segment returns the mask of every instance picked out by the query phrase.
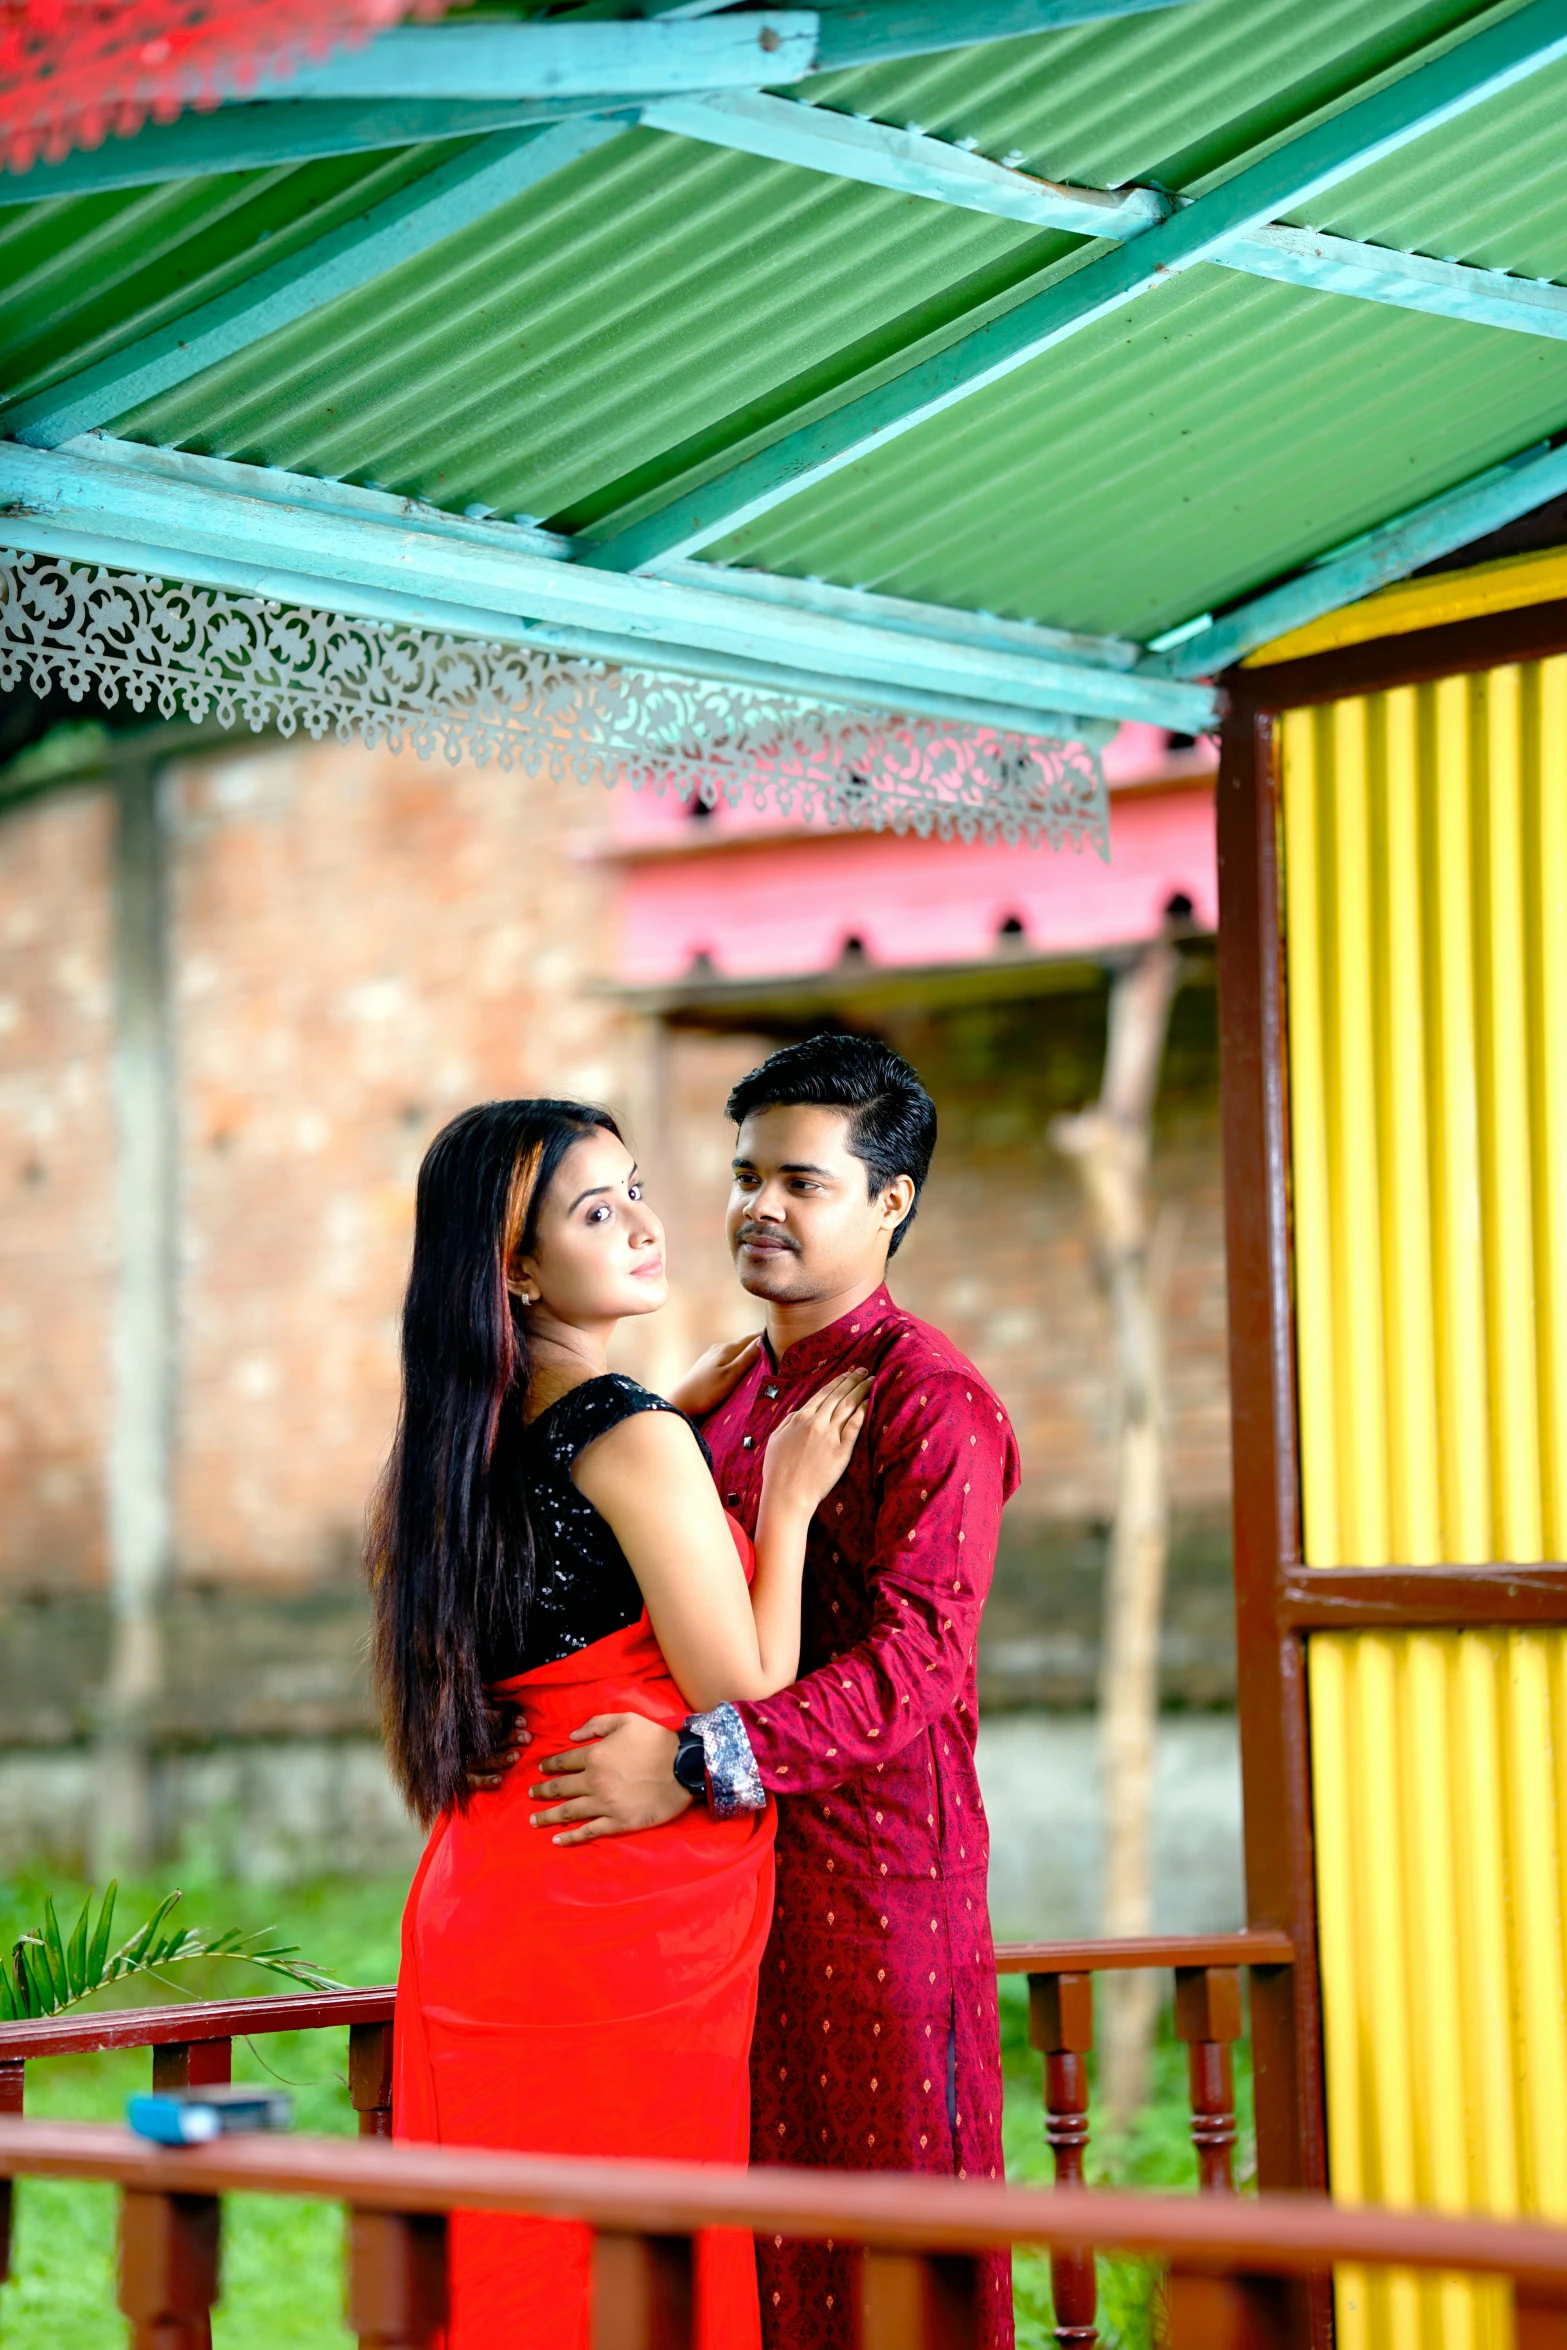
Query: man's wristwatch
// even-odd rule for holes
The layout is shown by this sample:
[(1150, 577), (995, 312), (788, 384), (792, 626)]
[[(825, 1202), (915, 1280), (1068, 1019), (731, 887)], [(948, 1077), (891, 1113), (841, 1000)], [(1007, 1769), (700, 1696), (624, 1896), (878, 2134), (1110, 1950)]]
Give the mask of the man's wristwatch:
[(708, 1796), (704, 1742), (699, 1732), (684, 1727), (677, 1734), (677, 1745), (672, 1768), (676, 1780), (696, 1801), (706, 1803)]

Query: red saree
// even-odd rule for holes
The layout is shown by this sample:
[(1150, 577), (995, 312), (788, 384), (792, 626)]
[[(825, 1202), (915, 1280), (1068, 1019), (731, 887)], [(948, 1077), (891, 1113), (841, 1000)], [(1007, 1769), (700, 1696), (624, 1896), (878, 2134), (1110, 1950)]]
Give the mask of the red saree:
[[(532, 1826), (527, 1764), (435, 1825), (405, 1906), (396, 2015), (395, 2133), (400, 2138), (547, 2152), (741, 2163), (749, 2159), (749, 2051), (773, 1892), (773, 1809), (719, 1822), (697, 1805), (670, 1827), (563, 1849)], [(445, 2350), (589, 2350), (590, 2232), (571, 2223), (457, 2213), (451, 2229), (451, 2311)], [(630, 1708), (676, 1727), (690, 1710), (672, 1682), (645, 1617), (639, 1624), (500, 1686), (524, 1705), (536, 1755), (559, 1749), (590, 1715)], [(760, 2340), (753, 2245), (747, 2236), (715, 2232), (701, 2243), (697, 2277), (700, 2350), (755, 2350)]]

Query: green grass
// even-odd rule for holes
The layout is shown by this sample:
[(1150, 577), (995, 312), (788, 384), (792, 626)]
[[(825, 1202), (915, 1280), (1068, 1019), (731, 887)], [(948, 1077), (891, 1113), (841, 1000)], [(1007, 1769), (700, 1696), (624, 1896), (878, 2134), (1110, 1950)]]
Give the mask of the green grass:
[[(225, 2205), (222, 2302), (214, 2313), (214, 2350), (353, 2350), (341, 2318), (341, 2215), (336, 2206), (265, 2197), (236, 2197)], [(125, 2332), (114, 2308), (112, 2189), (27, 2180), (19, 2189), (12, 2281), (0, 2290), (0, 2338), (9, 2350), (121, 2350)], [(331, 1879), (282, 1891), (211, 1879), (186, 1871), (184, 1913), (204, 1928), (274, 1926), (312, 1962), (347, 1983), (385, 1983), (395, 1978), (404, 1881)], [(1089, 2175), (1098, 2183), (1194, 2188), (1195, 2162), (1187, 2135), (1185, 2052), (1172, 2040), (1167, 2018), (1154, 2059), (1154, 2100), (1133, 2135), (1119, 2147), (1090, 2139)], [(235, 2079), (263, 2081), (281, 2076), (294, 2095), (296, 2127), (310, 2133), (351, 2134), (355, 2126), (347, 2092), (342, 2034), (290, 2034), (234, 2046)], [(1001, 1983), (1007, 2171), (1015, 2181), (1049, 2182), (1050, 2161), (1042, 2135), (1040, 2058), (1028, 2048), (1026, 1985), (1007, 1977)], [(130, 2052), (37, 2062), (28, 2068), (27, 2112), (38, 2117), (118, 2119), (128, 2094), (149, 2081), (148, 2055)], [(1146, 2265), (1124, 2259), (1100, 2263), (1101, 2327), (1107, 2350), (1149, 2350), (1152, 2286)], [(1022, 2254), (1015, 2263), (1019, 2350), (1050, 2350), (1048, 2262)], [(0, 1950), (41, 1917), (44, 1892), (79, 1906), (82, 1888), (39, 1879), (0, 1879)], [(187, 1994), (208, 1997), (282, 1989), (253, 1969), (231, 1967), (181, 1970)], [(169, 1885), (166, 1876), (153, 1886), (122, 1886), (120, 1915), (128, 1932)], [(1238, 2064), (1242, 2177), (1250, 2167), (1250, 2079)]]
[[(338, 2206), (270, 2197), (235, 2197), (224, 2206), (223, 2299), (214, 2313), (214, 2350), (352, 2350), (352, 2338), (342, 2324), (342, 2215)], [(114, 2192), (105, 2187), (27, 2180), (19, 2187), (12, 2281), (0, 2291), (0, 2338), (9, 2350), (123, 2350), (126, 2331), (115, 2309), (113, 2267)], [(277, 1926), (311, 1961), (344, 1982), (375, 1983), (394, 1980), (404, 1881), (336, 1879), (279, 1890), (193, 1878), (187, 1870), (181, 1914), (208, 1928)], [(293, 2093), (295, 2126), (312, 2134), (352, 2134), (356, 2126), (346, 2087), (346, 2035), (298, 2033), (234, 2044), (234, 2078), (262, 2082), (281, 2077)], [(148, 2084), (151, 2061), (143, 2051), (43, 2060), (28, 2068), (27, 2113), (42, 2118), (119, 2119), (128, 2094)], [(45, 1890), (61, 1908), (82, 1890), (52, 1880), (0, 1879), (0, 1950), (40, 1917)], [(287, 1990), (287, 1985), (251, 1967), (182, 1968), (179, 1980), (188, 1995), (214, 1997)], [(170, 1880), (122, 1886), (118, 1914), (127, 1932), (149, 1911)], [(93, 2004), (127, 2005), (123, 1997)]]

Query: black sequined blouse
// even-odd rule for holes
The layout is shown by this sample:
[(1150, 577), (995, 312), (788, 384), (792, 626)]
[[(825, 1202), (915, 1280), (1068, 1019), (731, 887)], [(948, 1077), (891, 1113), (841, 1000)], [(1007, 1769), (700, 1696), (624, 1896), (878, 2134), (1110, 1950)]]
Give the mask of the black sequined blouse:
[(624, 1374), (610, 1373), (578, 1384), (539, 1414), (525, 1429), (524, 1458), (530, 1511), (537, 1548), (535, 1588), (520, 1643), (509, 1634), (486, 1645), (480, 1660), (485, 1681), (498, 1681), (539, 1668), (637, 1622), (644, 1610), (640, 1589), (612, 1528), (571, 1479), (572, 1463), (587, 1445), (629, 1417), (644, 1411), (673, 1411), (677, 1408)]

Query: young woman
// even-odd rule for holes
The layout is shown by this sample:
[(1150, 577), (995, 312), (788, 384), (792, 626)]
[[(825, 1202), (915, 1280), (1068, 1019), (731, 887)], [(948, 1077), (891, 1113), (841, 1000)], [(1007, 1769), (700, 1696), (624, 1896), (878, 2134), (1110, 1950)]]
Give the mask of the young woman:
[[(421, 1167), (403, 1333), (402, 1414), (369, 1529), (375, 1674), (395, 1775), (431, 1834), (405, 1909), (397, 2006), (395, 2111), (399, 2137), (534, 2151), (745, 2162), (748, 2148), (748, 2054), (772, 1897), (772, 1813), (719, 1819), (698, 1802), (673, 1827), (566, 1850), (531, 1823), (526, 1771), (484, 1781), (495, 1699), (524, 1706), (532, 1738), (559, 1745), (591, 1715), (631, 1709), (677, 1727), (692, 1713), (777, 1691), (796, 1676), (805, 1536), (812, 1512), (843, 1473), (864, 1415), (867, 1374), (851, 1370), (823, 1388), (770, 1439), (755, 1549), (720, 1506), (700, 1441), (678, 1407), (606, 1367), (617, 1322), (658, 1309), (667, 1295), (662, 1233), (616, 1125), (603, 1110), (550, 1100), (494, 1103), (463, 1113), (435, 1139)], [(587, 2350), (590, 2334), (589, 2235), (565, 2223), (458, 2214), (452, 2222), (449, 2350)], [(759, 2339), (753, 2248), (747, 2236), (707, 2237), (698, 2264), (699, 2339), (707, 2350), (753, 2350)], [(710, 1410), (750, 1363), (751, 1345), (705, 1356), (676, 1402)]]

